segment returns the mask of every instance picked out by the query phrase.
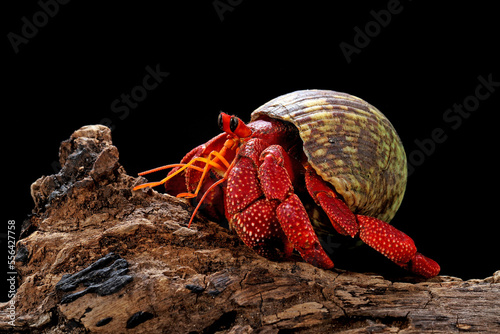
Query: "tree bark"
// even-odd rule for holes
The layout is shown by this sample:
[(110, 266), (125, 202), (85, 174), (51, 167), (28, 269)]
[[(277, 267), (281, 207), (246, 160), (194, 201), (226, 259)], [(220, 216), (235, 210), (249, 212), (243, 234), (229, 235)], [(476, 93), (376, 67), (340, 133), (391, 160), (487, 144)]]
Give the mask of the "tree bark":
[(273, 262), (258, 256), (241, 243), (231, 232), (215, 223), (199, 218), (190, 228), (186, 227), (193, 209), (184, 201), (152, 190), (132, 192), (132, 188), (141, 179), (128, 176), (118, 161), (118, 151), (111, 141), (110, 130), (102, 125), (82, 127), (60, 146), (60, 161), (63, 168), (58, 174), (41, 177), (31, 187), (35, 206), (32, 216), (23, 223), (21, 238), (17, 245), (16, 265), (19, 287), (13, 300), (0, 305), (0, 330), (9, 332), (72, 333), (100, 332), (106, 333), (297, 333), (341, 332), (350, 333), (405, 333), (500, 332), (500, 270), (488, 278), (465, 281), (455, 277), (441, 276), (426, 281), (413, 277), (388, 279), (376, 274), (351, 272), (338, 269), (326, 271), (302, 262)]

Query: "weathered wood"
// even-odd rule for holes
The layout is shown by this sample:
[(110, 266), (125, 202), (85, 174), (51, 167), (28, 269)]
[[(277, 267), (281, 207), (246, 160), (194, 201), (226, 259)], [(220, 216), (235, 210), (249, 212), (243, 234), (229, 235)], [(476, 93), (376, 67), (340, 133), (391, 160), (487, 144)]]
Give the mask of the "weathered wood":
[(405, 333), (500, 332), (500, 271), (485, 279), (463, 281), (457, 278), (441, 276), (425, 282), (415, 278), (388, 279), (376, 274), (357, 273), (338, 270), (325, 271), (301, 262), (271, 262), (256, 255), (241, 243), (235, 235), (215, 223), (201, 220), (186, 228), (192, 208), (183, 201), (151, 190), (135, 192), (130, 191), (138, 179), (128, 176), (118, 162), (118, 150), (111, 144), (110, 130), (102, 126), (92, 126), (79, 129), (61, 147), (61, 162), (64, 167), (59, 174), (39, 178), (32, 186), (32, 195), (36, 205), (32, 217), (25, 222), (21, 239), (17, 246), (16, 266), (19, 276), (19, 288), (15, 299), (15, 319), (12, 326), (7, 302), (1, 305), (0, 331), (52, 333), (72, 332), (133, 333), (303, 333), (336, 332), (352, 333), (391, 332)]

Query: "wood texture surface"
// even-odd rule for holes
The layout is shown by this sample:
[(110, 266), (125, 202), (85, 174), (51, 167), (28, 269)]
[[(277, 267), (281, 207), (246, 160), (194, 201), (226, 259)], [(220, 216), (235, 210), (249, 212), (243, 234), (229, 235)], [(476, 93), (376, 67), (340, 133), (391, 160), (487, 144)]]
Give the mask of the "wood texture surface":
[(61, 147), (61, 163), (63, 168), (58, 174), (41, 177), (31, 186), (35, 205), (33, 215), (24, 223), (22, 235), (17, 245), (18, 292), (13, 301), (15, 305), (14, 327), (10, 323), (9, 302), (0, 305), (0, 332), (68, 333), (310, 333), (409, 333), (500, 332), (500, 270), (489, 278), (465, 281), (453, 277), (439, 276), (429, 281), (408, 277), (387, 279), (377, 274), (348, 272), (338, 269), (325, 271), (302, 262), (272, 262), (258, 256), (242, 244), (234, 234), (215, 223), (199, 219), (188, 229), (187, 225), (192, 209), (186, 202), (151, 190), (135, 192), (130, 190), (139, 180), (127, 175), (118, 161), (118, 149), (111, 144), (110, 130), (102, 126), (92, 126), (79, 129)]

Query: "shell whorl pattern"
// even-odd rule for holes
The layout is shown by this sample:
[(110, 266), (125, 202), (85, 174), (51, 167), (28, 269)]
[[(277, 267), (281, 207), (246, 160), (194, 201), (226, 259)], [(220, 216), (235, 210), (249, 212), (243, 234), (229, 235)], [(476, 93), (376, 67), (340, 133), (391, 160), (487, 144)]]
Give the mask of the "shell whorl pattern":
[(406, 155), (400, 139), (389, 120), (377, 109), (360, 98), (344, 93), (325, 90), (303, 90), (290, 93), (274, 99), (256, 109), (251, 116), (252, 122), (263, 115), (292, 123), (298, 128), (303, 144), (303, 148), (310, 164), (323, 179), (333, 185), (335, 189), (343, 198), (353, 212), (378, 218), (388, 222), (393, 218), (403, 199), (407, 176)]

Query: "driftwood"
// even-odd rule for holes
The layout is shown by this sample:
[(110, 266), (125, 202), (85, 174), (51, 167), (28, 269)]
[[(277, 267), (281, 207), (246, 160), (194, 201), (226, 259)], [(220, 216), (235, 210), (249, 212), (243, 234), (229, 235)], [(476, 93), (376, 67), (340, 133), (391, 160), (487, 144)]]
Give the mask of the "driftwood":
[(416, 278), (385, 278), (380, 275), (351, 272), (338, 269), (328, 271), (319, 269), (302, 262), (272, 262), (256, 255), (239, 241), (230, 231), (210, 221), (199, 220), (187, 228), (192, 209), (186, 202), (152, 190), (132, 192), (131, 188), (141, 180), (127, 175), (118, 161), (118, 149), (111, 143), (110, 129), (97, 125), (80, 128), (60, 147), (60, 161), (63, 168), (58, 174), (42, 177), (32, 185), (32, 196), (35, 202), (34, 214), (23, 224), (21, 238), (17, 245), (16, 265), (19, 287), (12, 301), (0, 305), (0, 331), (15, 332), (60, 333), (68, 332), (141, 333), (304, 333), (337, 332), (351, 333), (394, 332), (403, 333), (500, 332), (500, 270), (489, 278), (465, 281), (443, 275), (427, 281)]

